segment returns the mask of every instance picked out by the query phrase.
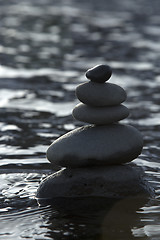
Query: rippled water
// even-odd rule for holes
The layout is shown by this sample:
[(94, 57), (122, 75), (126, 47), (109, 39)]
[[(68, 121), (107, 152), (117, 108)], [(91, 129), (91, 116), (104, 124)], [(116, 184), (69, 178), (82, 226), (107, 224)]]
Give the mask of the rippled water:
[[(17, 239), (94, 239), (98, 240), (103, 239), (149, 239), (156, 240), (160, 238), (160, 159), (160, 93), (160, 18), (159, 13), (160, 9), (159, 0), (137, 0), (88, 1), (68, 0), (9, 0), (5, 1), (1, 0), (0, 5), (0, 107), (0, 193), (0, 239)], [(66, 202), (66, 208), (58, 208), (50, 205), (39, 207), (35, 197), (36, 191), (40, 181), (49, 174), (58, 169), (52, 169), (45, 156), (46, 150), (52, 141), (61, 135), (82, 124), (72, 119), (71, 112), (77, 102), (74, 91), (77, 85), (85, 80), (84, 74), (87, 69), (99, 63), (107, 63), (112, 67), (114, 73), (111, 81), (120, 85), (127, 91), (128, 95), (126, 103), (131, 112), (130, 117), (123, 122), (133, 125), (141, 131), (144, 137), (144, 148), (142, 153), (135, 163), (145, 171), (145, 178), (155, 189), (156, 195), (154, 199), (140, 198), (131, 198), (118, 201), (108, 200), (104, 203), (103, 198), (96, 201), (103, 204), (98, 206), (88, 199), (88, 206), (73, 201), (72, 208)]]

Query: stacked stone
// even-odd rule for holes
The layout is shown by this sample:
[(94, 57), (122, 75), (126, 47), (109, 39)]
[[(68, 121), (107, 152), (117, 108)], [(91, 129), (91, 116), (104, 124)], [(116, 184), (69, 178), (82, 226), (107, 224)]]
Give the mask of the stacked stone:
[(129, 110), (124, 105), (120, 104), (126, 100), (126, 92), (120, 86), (110, 83), (105, 83), (110, 77), (112, 73), (110, 67), (105, 65), (99, 65), (87, 71), (86, 76), (90, 81), (80, 85), (77, 87), (76, 92), (77, 97), (82, 103), (78, 104), (73, 110), (73, 116), (78, 120), (89, 123), (99, 125), (107, 125), (121, 120), (129, 116)]
[(86, 77), (90, 80), (76, 87), (76, 96), (82, 102), (73, 109), (73, 117), (79, 120), (90, 124), (78, 128), (62, 136), (52, 143), (47, 152), (47, 157), (50, 162), (56, 165), (66, 168), (50, 176), (40, 185), (37, 196), (49, 198), (60, 197), (104, 196), (111, 197), (115, 196), (130, 195), (134, 194), (142, 190), (142, 185), (139, 181), (139, 177), (134, 169), (129, 165), (123, 164), (129, 162), (136, 158), (141, 152), (143, 145), (143, 140), (141, 135), (138, 130), (131, 126), (120, 124), (119, 121), (125, 118), (129, 115), (129, 109), (122, 104), (126, 99), (126, 92), (118, 85), (106, 82), (111, 76), (112, 72), (110, 67), (106, 65), (99, 65), (86, 71)]
[(78, 120), (91, 124), (74, 130), (64, 135), (53, 143), (49, 148), (47, 152), (48, 160), (57, 165), (64, 167), (81, 167), (101, 165), (106, 165), (119, 164), (129, 162), (137, 157), (141, 152), (143, 144), (143, 140), (140, 133), (133, 127), (116, 123), (129, 115), (129, 109), (122, 104), (120, 104), (126, 100), (126, 92), (118, 85), (106, 82), (111, 76), (112, 72), (110, 67), (106, 65), (99, 65), (86, 71), (86, 76), (90, 81), (79, 85), (76, 89), (76, 94), (78, 98), (82, 103), (78, 104), (73, 110), (73, 116)]

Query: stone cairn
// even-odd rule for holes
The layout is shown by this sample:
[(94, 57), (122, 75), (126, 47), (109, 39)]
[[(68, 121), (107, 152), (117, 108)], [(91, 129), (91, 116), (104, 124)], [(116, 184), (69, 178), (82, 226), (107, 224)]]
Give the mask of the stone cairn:
[(131, 126), (120, 124), (119, 121), (126, 118), (129, 114), (129, 109), (122, 104), (126, 99), (126, 93), (123, 88), (115, 84), (107, 82), (112, 74), (111, 68), (107, 65), (98, 65), (86, 71), (86, 76), (89, 81), (79, 85), (76, 89), (77, 98), (81, 101), (73, 110), (73, 114), (74, 118), (80, 121), (88, 123), (88, 125), (83, 126), (71, 131), (54, 141), (47, 151), (47, 157), (49, 161), (55, 165), (62, 167), (63, 169), (47, 177), (40, 185), (37, 194), (37, 198), (78, 197), (92, 197), (96, 196), (105, 197), (122, 197), (137, 194), (144, 190), (143, 184), (138, 172), (129, 162), (138, 157), (141, 152), (143, 145), (143, 140), (141, 135), (138, 130)]

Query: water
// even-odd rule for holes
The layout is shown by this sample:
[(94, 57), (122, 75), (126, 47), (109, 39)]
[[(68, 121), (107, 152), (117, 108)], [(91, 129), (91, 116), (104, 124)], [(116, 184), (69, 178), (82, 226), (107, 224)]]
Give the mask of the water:
[[(160, 19), (159, 15), (160, 7), (158, 0), (151, 1), (147, 0), (97, 1), (59, 0), (9, 0), (5, 1), (1, 0), (0, 5), (0, 95), (0, 183), (0, 239), (51, 239), (93, 239), (97, 240), (110, 239), (122, 240), (135, 239), (156, 240), (160, 238), (160, 172), (159, 150), (160, 142), (160, 47), (159, 43), (160, 37)], [(144, 137), (144, 149), (139, 158), (135, 160), (137, 166), (144, 169), (146, 179), (155, 190), (156, 196), (150, 199), (138, 197), (116, 201), (112, 199), (108, 200), (100, 199), (94, 201), (89, 199), (82, 203), (77, 201), (61, 207), (47, 205), (39, 207), (35, 194), (40, 181), (52, 172), (59, 169), (52, 169), (45, 156), (46, 150), (53, 140), (72, 129), (83, 124), (72, 119), (71, 112), (77, 102), (74, 91), (77, 85), (85, 80), (84, 74), (87, 69), (99, 63), (108, 63), (113, 69), (114, 74), (111, 81), (120, 85), (127, 91), (128, 97), (125, 105), (130, 109), (131, 113), (124, 123), (131, 124), (141, 131)]]

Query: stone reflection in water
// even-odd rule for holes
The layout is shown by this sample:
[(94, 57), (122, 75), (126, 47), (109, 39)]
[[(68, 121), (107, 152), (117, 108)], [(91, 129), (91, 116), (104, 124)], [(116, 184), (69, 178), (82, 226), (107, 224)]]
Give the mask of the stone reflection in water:
[[(52, 200), (52, 214), (50, 210), (49, 215), (42, 215), (45, 220), (48, 231), (46, 235), (52, 239), (84, 239), (88, 240), (93, 239), (99, 240), (114, 239), (134, 239), (134, 236), (132, 234), (132, 229), (136, 226), (141, 226), (140, 220), (138, 214), (135, 212), (145, 205), (148, 200), (147, 200), (146, 196), (139, 196), (130, 198), (118, 199), (96, 198), (59, 198)], [(59, 214), (55, 214), (56, 211)]]

